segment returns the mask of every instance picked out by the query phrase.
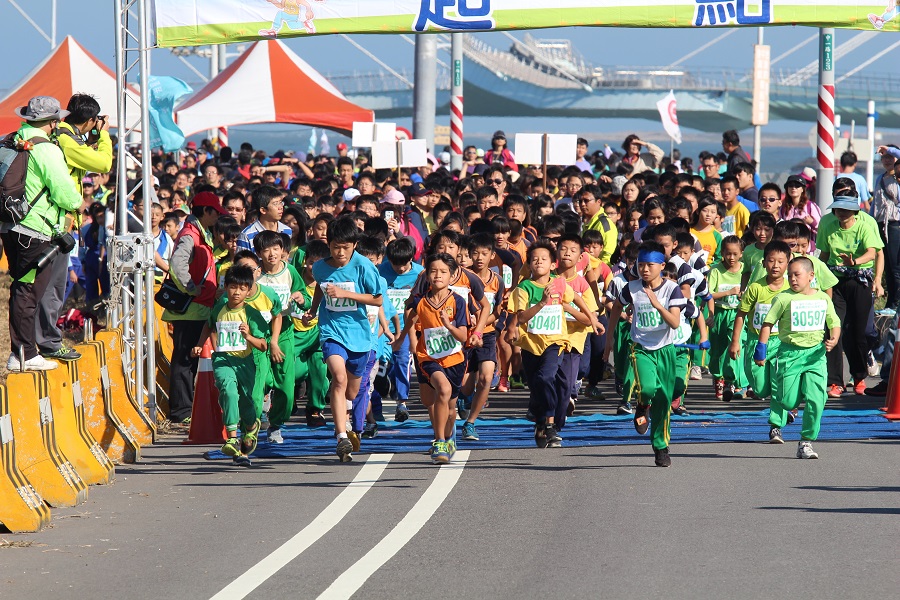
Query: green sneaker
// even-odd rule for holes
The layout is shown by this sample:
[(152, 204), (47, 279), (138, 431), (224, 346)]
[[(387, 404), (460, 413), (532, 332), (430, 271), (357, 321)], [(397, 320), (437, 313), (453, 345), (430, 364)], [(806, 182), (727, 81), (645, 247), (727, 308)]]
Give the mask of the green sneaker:
[(236, 437), (232, 438), (229, 438), (221, 448), (221, 452), (226, 455), (233, 458), (241, 454), (240, 447), (240, 440)]
[(447, 451), (449, 455), (449, 458), (452, 458), (455, 454), (457, 447), (455, 440), (452, 439), (447, 441)]
[(247, 429), (243, 434), (241, 438), (241, 453), (248, 456), (252, 454), (257, 447), (258, 441), (258, 436), (261, 425), (260, 419), (257, 419), (252, 427)]
[(444, 441), (437, 441), (433, 443), (432, 460), (434, 464), (444, 464), (449, 462), (450, 456), (448, 449), (448, 443)]
[(509, 376), (510, 389), (525, 389), (524, 381), (522, 377), (517, 375)]

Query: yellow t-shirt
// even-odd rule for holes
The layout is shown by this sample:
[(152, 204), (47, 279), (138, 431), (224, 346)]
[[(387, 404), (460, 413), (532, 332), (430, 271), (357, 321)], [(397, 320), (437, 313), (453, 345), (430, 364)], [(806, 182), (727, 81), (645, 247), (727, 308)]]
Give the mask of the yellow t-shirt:
[[(561, 295), (559, 304), (547, 305), (527, 323), (519, 323), (519, 338), (516, 344), (523, 349), (535, 355), (541, 355), (549, 347), (555, 344), (559, 346), (561, 351), (569, 351), (572, 347), (568, 334), (568, 330), (562, 303), (572, 303), (575, 293), (569, 285), (565, 284), (564, 291)], [(522, 281), (513, 291), (510, 297), (509, 304), (510, 310), (514, 312), (524, 311), (541, 301), (545, 288), (549, 285), (559, 285), (554, 277), (548, 284), (540, 285), (531, 280)]]

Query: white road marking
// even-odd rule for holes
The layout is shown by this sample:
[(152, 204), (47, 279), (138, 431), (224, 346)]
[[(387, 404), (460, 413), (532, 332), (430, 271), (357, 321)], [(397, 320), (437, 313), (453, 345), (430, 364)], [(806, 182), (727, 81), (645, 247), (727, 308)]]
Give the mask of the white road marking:
[(211, 600), (239, 600), (245, 597), (302, 553), (339, 523), (362, 498), (366, 493), (381, 476), (394, 454), (376, 454), (370, 456), (351, 483), (306, 527), (215, 595)]
[(322, 600), (343, 600), (351, 598), (374, 573), (385, 564), (417, 534), (446, 499), (460, 478), (469, 456), (469, 450), (456, 452), (454, 462), (441, 467), (432, 483), (419, 500), (407, 514), (375, 547), (338, 577), (318, 598)]

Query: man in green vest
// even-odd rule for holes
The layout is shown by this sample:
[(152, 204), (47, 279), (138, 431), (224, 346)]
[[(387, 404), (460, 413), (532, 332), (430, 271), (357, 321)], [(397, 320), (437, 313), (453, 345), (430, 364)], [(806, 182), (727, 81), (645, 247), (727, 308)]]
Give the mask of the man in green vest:
[[(16, 139), (30, 142), (33, 146), (30, 152), (25, 183), (25, 198), (32, 207), (19, 224), (5, 223), (1, 229), (4, 247), (8, 254), (11, 279), (9, 309), (11, 352), (7, 365), (7, 370), (53, 370), (59, 363), (47, 360), (39, 354), (36, 342), (36, 316), (39, 299), (43, 297), (52, 281), (53, 272), (49, 265), (38, 269), (41, 258), (53, 248), (53, 239), (65, 233), (72, 213), (81, 207), (82, 198), (69, 172), (63, 153), (50, 137), (57, 129), (69, 111), (62, 110), (57, 99), (45, 96), (38, 96), (30, 100), (27, 106), (16, 109), (15, 114), (24, 120), (16, 134)], [(20, 360), (20, 352), (24, 353), (24, 364)]]

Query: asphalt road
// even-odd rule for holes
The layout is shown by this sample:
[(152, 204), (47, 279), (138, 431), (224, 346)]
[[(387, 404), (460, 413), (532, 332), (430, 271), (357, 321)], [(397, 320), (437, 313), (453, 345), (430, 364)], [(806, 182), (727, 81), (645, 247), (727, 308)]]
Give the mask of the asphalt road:
[[(458, 453), (453, 466), (435, 467), (423, 454), (359, 455), (348, 465), (330, 457), (257, 460), (252, 469), (239, 469), (224, 461), (203, 461), (202, 448), (182, 446), (171, 437), (144, 450), (141, 464), (120, 466), (113, 485), (91, 488), (88, 502), (76, 508), (54, 510), (51, 528), (36, 534), (0, 536), (0, 598), (114, 597), (131, 599), (188, 598), (369, 598), (870, 598), (893, 597), (900, 583), (897, 541), (900, 530), (900, 454), (897, 440), (819, 441), (817, 462), (794, 459), (795, 444), (672, 444), (673, 468), (655, 469), (649, 445), (550, 449), (494, 449)], [(487, 417), (519, 414), (524, 400), (521, 394), (493, 395)], [(848, 396), (830, 407), (871, 408), (879, 401)], [(688, 405), (699, 410), (723, 410), (704, 390)], [(615, 402), (579, 403), (579, 411), (612, 410)], [(759, 402), (746, 401), (746, 409), (759, 410)]]

